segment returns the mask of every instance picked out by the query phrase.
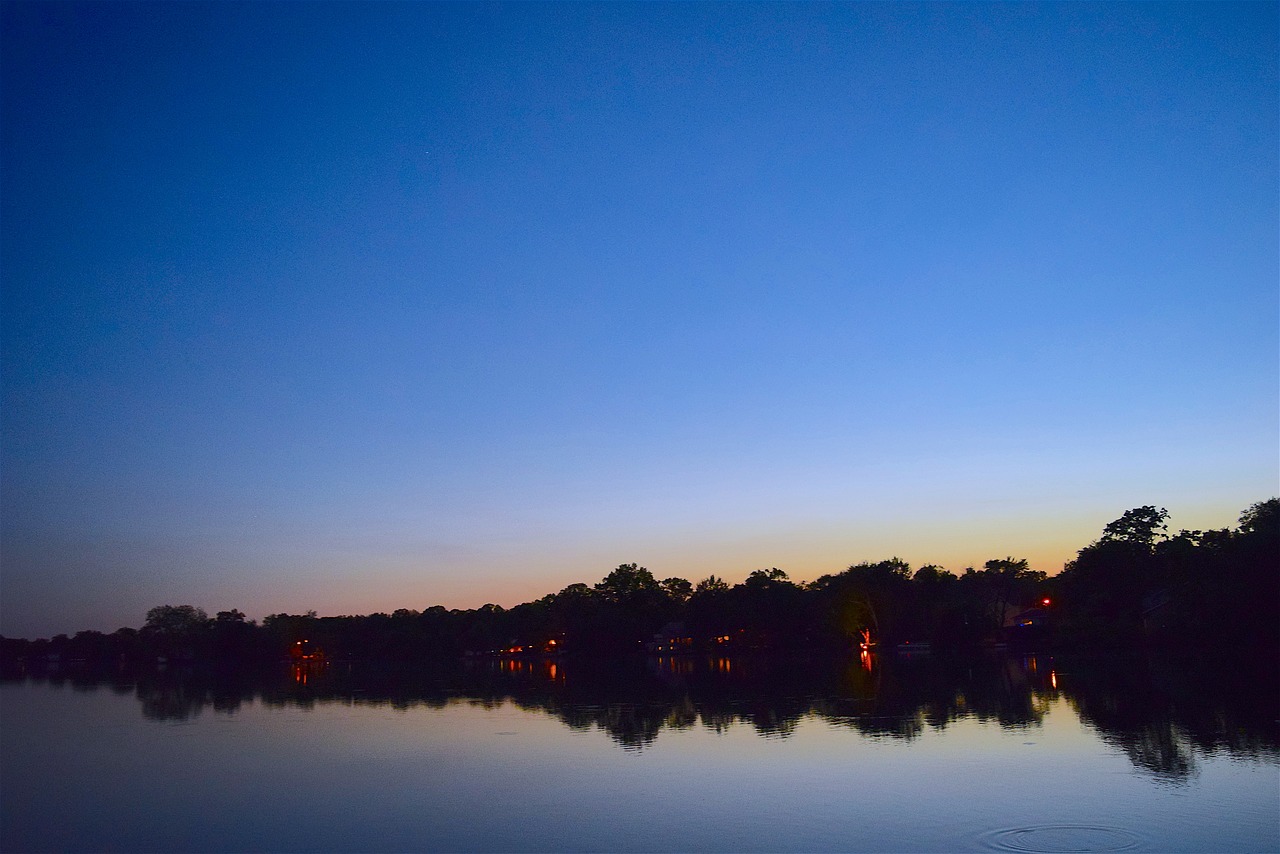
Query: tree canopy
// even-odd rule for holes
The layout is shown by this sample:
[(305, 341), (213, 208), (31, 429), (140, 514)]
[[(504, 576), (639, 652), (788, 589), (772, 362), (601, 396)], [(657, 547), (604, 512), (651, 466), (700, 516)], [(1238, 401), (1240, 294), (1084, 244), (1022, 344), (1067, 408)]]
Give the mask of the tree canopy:
[[(469, 611), (436, 606), (360, 616), (319, 617), (315, 612), (268, 615), (259, 625), (237, 609), (221, 611), (212, 619), (198, 606), (164, 604), (148, 610), (141, 631), (126, 627), (114, 633), (86, 632), (39, 641), (0, 639), (4, 655), (56, 653), (95, 661), (177, 655), (177, 659), (273, 660), (301, 643), (334, 657), (418, 661), (474, 655), (563, 654), (612, 656), (673, 649), (718, 653), (802, 649), (848, 650), (856, 643), (930, 642), (938, 649), (969, 649), (996, 642), (1051, 642), (1069, 647), (1111, 647), (1150, 643), (1177, 644), (1280, 643), (1280, 499), (1255, 502), (1240, 515), (1238, 529), (1167, 533), (1168, 511), (1151, 505), (1134, 508), (1107, 525), (1055, 578), (1031, 567), (1025, 558), (1006, 555), (956, 574), (932, 563), (915, 570), (899, 557), (853, 564), (842, 571), (799, 584), (778, 566), (753, 570), (737, 585), (711, 574), (695, 583), (675, 575), (660, 581), (640, 563), (621, 563), (595, 584), (578, 583), (509, 609), (492, 603)], [(1048, 626), (1043, 632), (1019, 632), (1021, 625)], [(1015, 619), (1038, 608), (1050, 616)]]

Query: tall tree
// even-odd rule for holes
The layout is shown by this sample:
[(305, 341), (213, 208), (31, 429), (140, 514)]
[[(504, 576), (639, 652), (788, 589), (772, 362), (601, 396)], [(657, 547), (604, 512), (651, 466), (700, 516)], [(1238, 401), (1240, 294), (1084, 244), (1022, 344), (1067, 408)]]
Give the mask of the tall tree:
[(1034, 594), (1036, 586), (1043, 583), (1046, 577), (1045, 573), (1031, 570), (1026, 558), (1006, 558), (985, 561), (984, 572), (989, 597), (988, 608), (996, 628), (1002, 626), (1010, 614), (1011, 610), (1020, 608), (1027, 603)]
[(615, 602), (621, 602), (644, 592), (661, 590), (659, 583), (648, 569), (635, 563), (620, 565), (595, 585), (595, 590), (609, 600)]
[(1148, 549), (1154, 548), (1157, 542), (1165, 538), (1167, 529), (1168, 510), (1150, 505), (1128, 510), (1118, 519), (1106, 525), (1100, 542), (1122, 542), (1146, 547)]
[(1121, 517), (1106, 525), (1100, 539), (1080, 550), (1076, 559), (1068, 563), (1060, 577), (1067, 607), (1065, 617), (1068, 633), (1084, 644), (1109, 645), (1135, 643), (1141, 635), (1144, 602), (1168, 585), (1167, 573), (1161, 571), (1165, 566), (1155, 557), (1156, 545), (1166, 539), (1168, 512), (1162, 508), (1147, 505), (1126, 511)]
[(693, 592), (693, 584), (684, 578), (675, 577), (663, 579), (660, 585), (663, 590), (674, 603), (682, 604), (688, 601)]
[(170, 605), (162, 605), (151, 608), (146, 615), (143, 631), (159, 636), (174, 637), (183, 637), (190, 636), (206, 627), (210, 620), (203, 609), (189, 605), (174, 606)]
[(160, 605), (149, 610), (141, 634), (154, 653), (165, 656), (185, 658), (194, 657), (211, 622), (203, 609), (188, 605)]

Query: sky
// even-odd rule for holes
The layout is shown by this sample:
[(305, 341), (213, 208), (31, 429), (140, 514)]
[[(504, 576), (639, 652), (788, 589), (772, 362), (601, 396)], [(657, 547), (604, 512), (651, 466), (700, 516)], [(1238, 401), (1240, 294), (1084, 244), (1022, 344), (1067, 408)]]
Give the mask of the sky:
[(0, 18), (0, 635), (28, 637), (139, 625), (154, 604), (328, 615), (525, 602), (637, 561), (661, 577), (742, 579), (754, 569), (779, 566), (800, 582), (890, 555), (960, 571), (1008, 554), (1052, 574), (1130, 507), (1168, 507), (1172, 530), (1231, 527), (1248, 505), (1280, 493), (1280, 191), (1276, 4), (666, 4), (6, 3)]

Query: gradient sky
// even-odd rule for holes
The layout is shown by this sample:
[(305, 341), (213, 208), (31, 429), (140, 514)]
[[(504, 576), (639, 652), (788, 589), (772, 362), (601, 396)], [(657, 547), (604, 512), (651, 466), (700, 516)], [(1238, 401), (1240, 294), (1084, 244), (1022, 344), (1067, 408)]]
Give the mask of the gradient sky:
[(1129, 507), (1167, 506), (1175, 529), (1231, 526), (1245, 507), (1280, 492), (1280, 199), (1276, 4), (846, 5), (8, 4), (0, 5), (2, 374), (0, 633), (19, 637), (139, 625), (153, 604), (330, 614), (521, 603), (635, 560), (662, 576), (741, 578), (774, 565), (802, 580), (892, 555), (955, 570), (1012, 554), (1051, 574)]

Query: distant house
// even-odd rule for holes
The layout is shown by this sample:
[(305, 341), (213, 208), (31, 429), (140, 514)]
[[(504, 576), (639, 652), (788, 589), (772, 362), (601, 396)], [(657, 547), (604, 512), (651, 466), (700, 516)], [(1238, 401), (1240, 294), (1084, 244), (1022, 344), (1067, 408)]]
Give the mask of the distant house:
[(1015, 613), (1007, 619), (1001, 631), (1001, 636), (1004, 641), (1015, 646), (1023, 648), (1039, 645), (1048, 639), (1051, 617), (1050, 611), (1044, 607), (1033, 607)]
[(324, 651), (317, 646), (313, 645), (309, 640), (296, 641), (288, 651), (289, 657), (294, 663), (313, 662), (325, 661), (326, 657)]
[(512, 639), (504, 646), (497, 649), (481, 652), (469, 650), (468, 655), (494, 655), (504, 657), (518, 656), (529, 657), (541, 657), (558, 655), (564, 652), (564, 634), (562, 633), (544, 640), (531, 642), (519, 639)]
[(1045, 628), (1048, 623), (1048, 611), (1043, 608), (1037, 607), (1018, 612), (1008, 617), (1004, 625), (1004, 629), (1038, 629)]
[(647, 651), (652, 654), (667, 655), (691, 652), (693, 647), (693, 638), (688, 635), (684, 622), (673, 621), (666, 624), (652, 636), (652, 640), (646, 644)]

